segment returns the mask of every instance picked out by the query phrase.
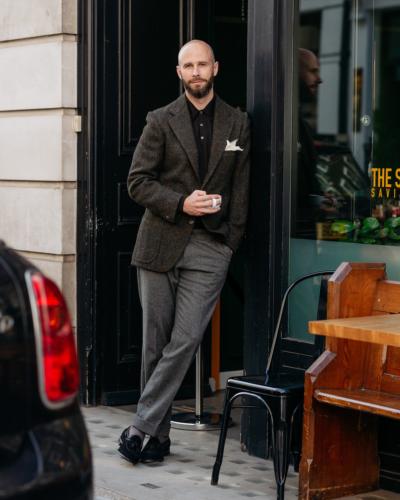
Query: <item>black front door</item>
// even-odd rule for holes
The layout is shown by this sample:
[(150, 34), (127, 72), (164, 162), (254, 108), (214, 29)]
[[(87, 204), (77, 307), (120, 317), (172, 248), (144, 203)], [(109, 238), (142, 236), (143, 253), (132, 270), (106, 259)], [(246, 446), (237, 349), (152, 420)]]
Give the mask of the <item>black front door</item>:
[(141, 340), (141, 312), (137, 289), (135, 268), (130, 266), (131, 255), (143, 209), (130, 200), (127, 193), (126, 180), (133, 153), (143, 128), (147, 112), (176, 98), (179, 94), (179, 86), (174, 70), (179, 43), (179, 0), (160, 2), (156, 0), (104, 0), (99, 2), (98, 25), (99, 48), (97, 81), (99, 86), (98, 99), (99, 109), (97, 131), (98, 162), (96, 166), (96, 191), (97, 267), (96, 271), (97, 291), (97, 359), (100, 369), (101, 401), (105, 404), (120, 404), (134, 401), (138, 395), (140, 375)]

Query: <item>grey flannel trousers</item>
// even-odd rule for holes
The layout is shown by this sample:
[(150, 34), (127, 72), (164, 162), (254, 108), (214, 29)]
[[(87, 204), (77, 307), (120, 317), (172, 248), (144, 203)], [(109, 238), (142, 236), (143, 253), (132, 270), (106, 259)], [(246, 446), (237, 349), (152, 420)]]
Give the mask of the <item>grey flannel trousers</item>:
[(138, 268), (138, 284), (143, 313), (143, 338), (141, 384), (141, 395), (132, 424), (143, 432), (152, 436), (168, 436), (170, 429), (171, 405), (201, 341), (205, 330), (210, 320), (225, 280), (233, 251), (227, 245), (215, 240), (211, 234), (201, 229), (195, 228), (183, 254), (173, 269), (165, 273), (160, 273)]

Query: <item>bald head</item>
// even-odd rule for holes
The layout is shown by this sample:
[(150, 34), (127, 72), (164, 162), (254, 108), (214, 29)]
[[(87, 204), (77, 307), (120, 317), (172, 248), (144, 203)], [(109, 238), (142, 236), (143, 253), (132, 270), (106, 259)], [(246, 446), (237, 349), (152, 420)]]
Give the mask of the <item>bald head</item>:
[(316, 55), (311, 51), (300, 47), (298, 52), (299, 58), (299, 77), (301, 81), (305, 86), (307, 90), (311, 96), (315, 96), (317, 92), (318, 87), (322, 82), (320, 75), (320, 68), (318, 59)]
[(218, 64), (215, 60), (213, 50), (206, 42), (199, 40), (192, 40), (184, 45), (179, 52), (178, 57), (177, 73), (182, 82), (187, 97), (195, 105), (204, 107), (213, 97), (213, 81), (218, 72)]
[(307, 49), (303, 48), (299, 48), (299, 62), (300, 66), (302, 66), (312, 64), (318, 64), (318, 60), (315, 54), (311, 51)]
[(213, 63), (215, 62), (215, 58), (213, 50), (211, 46), (207, 43), (201, 40), (196, 40), (196, 39), (188, 42), (182, 46), (178, 54), (178, 65), (181, 65), (182, 60), (185, 55), (190, 51), (193, 49), (200, 49), (200, 48), (207, 51), (211, 60), (212, 64)]

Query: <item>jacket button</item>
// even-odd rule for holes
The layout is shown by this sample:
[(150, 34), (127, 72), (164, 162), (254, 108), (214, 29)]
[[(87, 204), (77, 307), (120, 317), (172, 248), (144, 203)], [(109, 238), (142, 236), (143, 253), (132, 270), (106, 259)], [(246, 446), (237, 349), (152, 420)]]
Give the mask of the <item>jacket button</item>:
[(193, 225), (195, 221), (192, 219), (191, 219), (187, 222), (192, 225)]

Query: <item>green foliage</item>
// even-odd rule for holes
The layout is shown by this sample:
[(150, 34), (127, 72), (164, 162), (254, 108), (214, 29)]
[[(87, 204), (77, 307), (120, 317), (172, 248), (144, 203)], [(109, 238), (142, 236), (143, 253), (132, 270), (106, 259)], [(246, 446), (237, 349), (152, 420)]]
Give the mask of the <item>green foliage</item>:
[(330, 228), (332, 235), (337, 236), (337, 240), (352, 242), (367, 244), (393, 244), (396, 242), (400, 242), (400, 217), (389, 217), (382, 225), (376, 217), (368, 217), (361, 221), (357, 219), (356, 221), (345, 220), (337, 220), (332, 223)]

